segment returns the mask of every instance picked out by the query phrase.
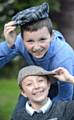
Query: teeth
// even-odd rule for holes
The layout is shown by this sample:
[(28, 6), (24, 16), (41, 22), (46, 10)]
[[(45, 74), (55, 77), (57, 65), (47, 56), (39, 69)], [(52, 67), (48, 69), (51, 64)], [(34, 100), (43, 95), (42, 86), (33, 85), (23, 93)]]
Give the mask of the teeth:
[(35, 93), (32, 94), (34, 95), (39, 94), (45, 92), (43, 90)]

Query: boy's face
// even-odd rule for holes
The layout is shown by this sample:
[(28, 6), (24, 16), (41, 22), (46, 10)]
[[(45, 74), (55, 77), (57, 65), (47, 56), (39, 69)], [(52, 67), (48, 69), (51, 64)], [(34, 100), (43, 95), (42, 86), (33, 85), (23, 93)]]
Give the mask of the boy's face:
[(24, 31), (23, 38), (24, 36), (24, 43), (27, 49), (30, 54), (37, 58), (42, 58), (46, 53), (47, 52), (50, 45), (51, 39), (51, 37), (47, 27), (42, 27), (44, 28), (39, 29), (36, 31), (31, 31), (33, 32), (29, 31)]
[(49, 83), (46, 77), (44, 76), (45, 77), (41, 76), (30, 76), (26, 77), (22, 82), (22, 84), (23, 92), (24, 96), (28, 97), (28, 98), (31, 102), (32, 106), (33, 105), (37, 104), (42, 103), (40, 104), (44, 103), (44, 102), (47, 98), (50, 87), (50, 83), (51, 85), (50, 81)]

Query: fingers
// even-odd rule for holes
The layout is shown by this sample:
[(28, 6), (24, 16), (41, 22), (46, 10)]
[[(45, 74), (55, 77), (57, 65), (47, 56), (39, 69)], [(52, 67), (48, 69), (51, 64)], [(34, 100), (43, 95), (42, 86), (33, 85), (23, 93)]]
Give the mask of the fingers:
[(7, 34), (15, 30), (16, 28), (15, 24), (14, 26), (15, 22), (13, 21), (9, 22), (4, 25), (4, 36), (7, 32)]
[(63, 73), (64, 72), (64, 68), (62, 67), (60, 67), (56, 69), (51, 72), (55, 75), (59, 75)]
[(59, 80), (66, 81), (68, 81), (68, 80), (70, 76), (70, 74), (67, 69), (63, 68), (64, 67), (60, 67), (54, 70), (55, 75), (53, 76)]
[(5, 26), (15, 26), (16, 22), (15, 21), (11, 21), (7, 23), (6, 22)]
[(12, 47), (15, 42), (16, 38), (16, 32), (15, 28), (16, 30), (15, 21), (11, 21), (7, 23), (4, 25), (4, 35), (5, 39), (7, 42), (8, 47)]

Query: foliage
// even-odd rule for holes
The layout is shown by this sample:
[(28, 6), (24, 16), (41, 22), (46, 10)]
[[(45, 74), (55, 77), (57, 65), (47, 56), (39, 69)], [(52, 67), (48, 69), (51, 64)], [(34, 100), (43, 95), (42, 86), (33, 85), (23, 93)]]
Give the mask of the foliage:
[(17, 81), (16, 83), (15, 79), (10, 79), (12, 80), (1, 80), (0, 83), (0, 120), (9, 120), (9, 118), (10, 118), (13, 111), (13, 109), (14, 109), (18, 99), (19, 93), (18, 86), (17, 85)]

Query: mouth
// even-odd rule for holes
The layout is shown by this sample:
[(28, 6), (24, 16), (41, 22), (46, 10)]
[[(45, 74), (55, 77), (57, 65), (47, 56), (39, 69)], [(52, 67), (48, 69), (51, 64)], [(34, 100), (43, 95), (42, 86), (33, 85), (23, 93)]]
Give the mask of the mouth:
[(42, 55), (42, 52), (34, 52), (35, 55), (38, 56)]
[(41, 91), (37, 91), (32, 94), (34, 95), (38, 95), (36, 96), (43, 94), (44, 92), (44, 90), (39, 90)]
[(38, 57), (42, 57), (44, 55), (44, 51), (33, 51), (34, 56)]
[(44, 48), (39, 48), (41, 49), (33, 50), (34, 54), (35, 53), (39, 54), (43, 52), (44, 50)]

